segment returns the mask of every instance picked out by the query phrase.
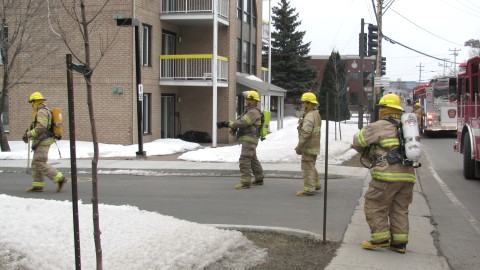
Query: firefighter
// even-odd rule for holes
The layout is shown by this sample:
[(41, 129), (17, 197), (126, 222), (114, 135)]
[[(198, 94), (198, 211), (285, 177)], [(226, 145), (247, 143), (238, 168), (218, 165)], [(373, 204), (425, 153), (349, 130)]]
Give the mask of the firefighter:
[(299, 119), (298, 132), (298, 143), (295, 149), (296, 153), (301, 156), (301, 165), (302, 175), (304, 182), (304, 187), (303, 191), (299, 191), (295, 194), (298, 196), (311, 196), (315, 195), (315, 191), (321, 189), (321, 185), (318, 172), (316, 168), (316, 162), (317, 156), (320, 152), (321, 117), (317, 109), (318, 103), (315, 94), (310, 92), (307, 92), (302, 95), (301, 99), (303, 111), (303, 116)]
[(423, 108), (422, 108), (420, 103), (417, 102), (414, 106), (413, 109), (413, 114), (414, 112), (417, 116), (417, 121), (419, 129), (420, 134), (421, 133), (423, 124), (423, 116), (426, 116), (425, 112), (423, 112)]
[(46, 176), (57, 184), (56, 192), (60, 192), (67, 181), (67, 179), (63, 174), (47, 163), (50, 146), (55, 142), (53, 135), (50, 131), (50, 127), (52, 123), (52, 116), (51, 112), (44, 103), (46, 100), (40, 92), (35, 92), (29, 96), (29, 102), (31, 103), (33, 110), (33, 121), (24, 136), (24, 141), (33, 140), (32, 149), (34, 152), (32, 163), (33, 175), (33, 182), (32, 187), (27, 189), (27, 192), (42, 192), (44, 187), (44, 181), (43, 177)]
[(362, 247), (366, 249), (374, 249), (380, 247), (387, 247), (400, 253), (405, 253), (408, 241), (409, 231), (408, 208), (413, 196), (413, 188), (416, 178), (414, 168), (410, 165), (403, 165), (402, 160), (399, 156), (400, 142), (398, 136), (396, 123), (399, 123), (403, 111), (399, 97), (394, 94), (387, 94), (379, 102), (379, 120), (365, 127), (354, 135), (352, 147), (359, 152), (367, 153), (372, 163), (370, 171), (372, 178), (365, 196), (365, 203), (364, 208), (366, 219), (371, 231), (371, 240), (362, 242)]
[[(236, 189), (248, 189), (252, 185), (263, 185), (264, 181), (264, 174), (263, 169), (256, 155), (256, 150), (259, 140), (262, 116), (260, 111), (257, 107), (260, 100), (259, 95), (256, 90), (249, 90), (242, 93), (245, 99), (245, 112), (234, 121), (226, 121), (217, 123), (218, 128), (229, 127), (232, 131), (236, 131), (236, 135), (239, 139), (242, 146), (239, 161), (240, 175), (241, 173), (240, 183), (235, 186)], [(254, 180), (252, 183), (252, 176)]]

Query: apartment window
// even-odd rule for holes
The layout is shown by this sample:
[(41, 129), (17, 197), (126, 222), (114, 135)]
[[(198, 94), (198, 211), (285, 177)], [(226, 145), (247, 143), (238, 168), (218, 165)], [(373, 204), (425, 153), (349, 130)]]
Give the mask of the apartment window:
[(176, 34), (171, 32), (167, 31), (164, 30), (162, 33), (162, 55), (172, 55), (176, 53)]
[(240, 19), (242, 18), (242, 12), (243, 14), (242, 10), (243, 0), (237, 0), (237, 18)]
[(241, 63), (242, 55), (242, 41), (241, 39), (237, 39), (237, 72), (242, 72), (242, 61)]
[(151, 94), (149, 93), (144, 93), (143, 96), (143, 133), (146, 134), (151, 134)]
[(149, 25), (143, 24), (143, 29), (142, 56), (142, 62), (143, 66), (151, 66), (151, 26)]
[(354, 81), (358, 80), (359, 76), (359, 73), (355, 72), (351, 72), (353, 73), (350, 73), (350, 81)]
[(251, 50), (252, 58), (252, 70), (251, 74), (256, 74), (256, 72), (257, 66), (256, 68), (257, 56), (256, 45), (254, 44), (252, 44), (252, 52)]
[(245, 41), (243, 42), (242, 55), (243, 71), (246, 73), (250, 74), (250, 43)]
[(243, 0), (243, 21), (248, 24), (250, 24), (251, 20), (251, 0)]

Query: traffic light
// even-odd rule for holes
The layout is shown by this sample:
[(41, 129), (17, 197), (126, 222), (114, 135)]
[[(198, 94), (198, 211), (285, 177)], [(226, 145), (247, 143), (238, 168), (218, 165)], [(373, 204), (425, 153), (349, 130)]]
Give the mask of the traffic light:
[(381, 66), (381, 73), (382, 77), (384, 75), (386, 75), (386, 57), (382, 57)]
[(368, 56), (377, 55), (378, 51), (378, 26), (371, 24), (369, 24), (368, 29)]
[(367, 45), (368, 40), (367, 35), (367, 33), (360, 33), (359, 36), (359, 56), (368, 56), (367, 53), (368, 52)]

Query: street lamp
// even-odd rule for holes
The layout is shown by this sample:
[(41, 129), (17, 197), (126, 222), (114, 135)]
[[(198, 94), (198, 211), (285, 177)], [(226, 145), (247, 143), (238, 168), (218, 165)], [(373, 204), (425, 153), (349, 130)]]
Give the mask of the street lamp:
[(138, 152), (136, 152), (137, 158), (146, 158), (146, 151), (143, 150), (143, 109), (142, 111), (143, 103), (143, 86), (141, 82), (140, 52), (139, 35), (139, 23), (138, 19), (134, 18), (118, 18), (117, 16), (116, 20), (117, 26), (126, 27), (134, 27), (135, 41), (135, 67), (136, 71), (137, 99), (137, 116), (138, 138)]

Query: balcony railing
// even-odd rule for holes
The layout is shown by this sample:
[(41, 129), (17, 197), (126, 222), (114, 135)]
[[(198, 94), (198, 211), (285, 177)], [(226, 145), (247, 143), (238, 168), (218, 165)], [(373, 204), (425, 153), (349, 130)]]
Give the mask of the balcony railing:
[[(162, 0), (162, 14), (182, 14), (209, 13), (213, 13), (213, 0)], [(218, 11), (219, 16), (224, 18), (228, 20), (229, 16), (229, 0), (219, 0), (218, 5)]]
[[(212, 79), (212, 54), (186, 54), (182, 55), (161, 55), (160, 60), (161, 80), (202, 80), (204, 81)], [(217, 81), (228, 82), (228, 58), (219, 56), (217, 58), (218, 67), (217, 65)]]

